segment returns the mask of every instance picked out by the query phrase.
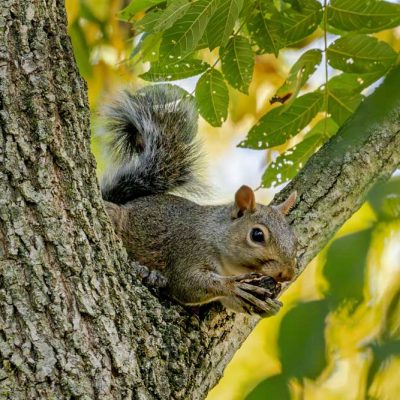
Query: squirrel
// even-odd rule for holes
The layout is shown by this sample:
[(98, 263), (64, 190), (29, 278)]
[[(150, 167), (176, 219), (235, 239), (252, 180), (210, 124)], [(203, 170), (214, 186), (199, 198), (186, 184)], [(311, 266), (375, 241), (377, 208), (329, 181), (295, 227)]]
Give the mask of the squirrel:
[(218, 300), (227, 308), (237, 312), (253, 313), (261, 315), (274, 315), (282, 304), (274, 298), (274, 289), (266, 279), (274, 283), (292, 280), (296, 265), (296, 238), (285, 218), (295, 203), (297, 194), (293, 193), (282, 203), (276, 206), (267, 206), (256, 203), (253, 189), (244, 185), (237, 190), (232, 204), (203, 206), (170, 192), (183, 187), (192, 187), (196, 180), (196, 164), (199, 158), (199, 146), (196, 140), (198, 114), (192, 98), (182, 96), (182, 90), (169, 85), (157, 85), (144, 88), (134, 93), (125, 90), (117, 100), (106, 108), (106, 125), (112, 134), (111, 148), (119, 163), (101, 182), (102, 197), (116, 234), (121, 238), (129, 257), (147, 267), (139, 267), (141, 277), (153, 285), (164, 288), (168, 295), (184, 305), (198, 305)]

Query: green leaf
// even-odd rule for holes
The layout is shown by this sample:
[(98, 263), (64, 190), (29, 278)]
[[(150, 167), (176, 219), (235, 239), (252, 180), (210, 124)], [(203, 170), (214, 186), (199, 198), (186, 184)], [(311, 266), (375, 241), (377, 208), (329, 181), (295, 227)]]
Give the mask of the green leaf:
[(305, 139), (301, 142), (283, 153), (273, 162), (267, 166), (262, 178), (262, 187), (265, 188), (275, 187), (288, 181), (294, 177), (304, 165), (306, 162), (322, 143), (323, 136), (317, 135), (313, 135), (310, 137)]
[(160, 48), (160, 55), (166, 58), (170, 58), (176, 56), (184, 56), (194, 50), (203, 35), (204, 31), (216, 8), (217, 0), (196, 0), (191, 3), (190, 7), (184, 16), (177, 21), (173, 26), (164, 32), (163, 39)]
[(374, 343), (369, 347), (372, 351), (372, 361), (370, 365), (366, 382), (367, 394), (374, 381), (374, 379), (380, 370), (385, 368), (388, 364), (388, 360), (396, 356), (400, 355), (400, 340), (393, 338), (389, 338), (383, 342), (378, 343)]
[(377, 71), (369, 73), (342, 73), (331, 78), (328, 82), (328, 86), (340, 88), (349, 92), (360, 92), (372, 84), (379, 79), (382, 75), (380, 71)]
[(271, 376), (261, 382), (252, 390), (248, 396), (246, 396), (245, 400), (261, 400), (268, 399), (291, 400), (291, 395), (290, 395), (288, 378), (282, 374)]
[(201, 50), (207, 48), (208, 48), (208, 44), (206, 36), (207, 35), (203, 35), (203, 36), (197, 44), (196, 48), (193, 50), (196, 51)]
[(302, 40), (316, 30), (322, 18), (322, 8), (320, 3), (316, 0), (288, 0), (280, 7), (283, 11), (279, 12), (272, 2), (265, 2), (258, 0), (256, 2), (256, 10), (247, 24), (248, 30), (252, 39), (258, 46), (262, 53), (272, 53), (277, 56), (280, 49), (286, 46), (292, 45)]
[(283, 47), (282, 39), (283, 35), (282, 26), (280, 22), (280, 15), (272, 4), (263, 2), (261, 0), (257, 0), (256, 3), (257, 7), (254, 13), (247, 23), (248, 30), (253, 43), (257, 44), (261, 53), (271, 53), (278, 57), (279, 50)]
[(339, 125), (331, 118), (326, 118), (319, 120), (305, 136), (305, 138), (308, 138), (315, 135), (322, 136), (326, 137), (325, 138), (324, 140), (329, 138), (335, 134), (338, 130), (339, 129)]
[(258, 0), (254, 1), (244, 1), (242, 8), (239, 15), (239, 18), (246, 21), (249, 16), (254, 10)]
[(352, 75), (355, 74), (342, 74), (335, 77), (328, 81), (327, 89), (328, 97), (328, 112), (337, 123), (341, 125), (352, 115), (362, 101), (363, 97), (361, 94), (362, 85), (357, 82)]
[(391, 178), (385, 182), (380, 182), (374, 185), (374, 186), (370, 191), (368, 195), (367, 199), (369, 203), (372, 207), (379, 220), (387, 219), (387, 215), (383, 211), (383, 205), (387, 197), (390, 196), (400, 197), (400, 176), (396, 176)]
[(387, 42), (378, 41), (376, 38), (361, 34), (349, 34), (340, 38), (330, 45), (327, 50), (328, 61), (331, 66), (345, 72), (361, 73), (381, 71), (383, 73), (395, 64), (398, 55)]
[(200, 114), (213, 126), (221, 126), (226, 119), (228, 114), (229, 94), (228, 89), (220, 72), (214, 69), (212, 69), (203, 75), (199, 80), (196, 86), (195, 95)]
[(179, 19), (185, 15), (191, 4), (188, 0), (173, 0), (163, 12), (156, 24), (155, 25), (153, 30), (157, 32), (165, 30), (169, 28)]
[(87, 42), (86, 37), (77, 19), (71, 26), (69, 30), (69, 34), (73, 45), (75, 55), (79, 70), (83, 77), (86, 79), (92, 76), (93, 72), (93, 68), (90, 62), (90, 48)]
[(352, 93), (348, 93), (342, 90), (337, 90), (333, 88), (328, 91), (328, 112), (337, 123), (341, 125), (354, 113), (362, 101), (364, 96), (359, 93), (354, 92)]
[(139, 32), (153, 33), (155, 25), (158, 23), (164, 11), (157, 8), (153, 10), (152, 10), (145, 14), (145, 16), (138, 21), (133, 24), (135, 29)]
[(243, 5), (243, 0), (220, 0), (218, 7), (207, 27), (206, 32), (208, 47), (212, 50), (219, 46), (225, 46), (229, 39), (230, 35), (231, 35)]
[(400, 195), (392, 194), (386, 197), (383, 202), (382, 206), (382, 210), (384, 214), (388, 217), (393, 218), (400, 218)]
[(91, 7), (90, 5), (84, 2), (83, 1), (80, 5), (80, 16), (92, 22), (97, 25), (101, 25), (102, 23), (102, 19), (101, 19), (93, 12), (92, 8), (93, 6)]
[(289, 73), (289, 75), (285, 82), (277, 91), (274, 97), (280, 98), (291, 92), (291, 98), (297, 97), (297, 94), (300, 88), (306, 83), (308, 79), (315, 71), (317, 67), (320, 63), (322, 58), (322, 51), (318, 49), (313, 49), (305, 52), (301, 56), (292, 67)]
[(343, 73), (332, 78), (328, 82), (328, 112), (340, 126), (355, 112), (363, 98), (361, 91), (372, 84), (374, 82), (382, 75), (380, 71), (371, 73), (361, 74)]
[(186, 78), (197, 75), (203, 72), (210, 67), (207, 63), (200, 60), (194, 59), (189, 59), (187, 60), (179, 61), (171, 63), (155, 62), (151, 64), (150, 70), (139, 76), (144, 80), (157, 82), (158, 81), (172, 81)]
[(323, 14), (321, 4), (316, 0), (292, 0), (288, 1), (292, 6), (288, 9), (284, 10), (280, 15), (280, 23), (282, 24), (284, 45), (285, 47), (290, 46), (302, 40), (312, 33), (317, 29)]
[[(390, 296), (391, 298), (389, 303), (387, 307), (386, 316), (385, 327), (386, 325), (386, 331), (392, 336), (398, 337), (400, 340), (400, 287), (397, 287), (397, 292), (393, 295)], [(400, 213), (398, 213), (396, 218), (400, 218)], [(385, 223), (384, 228), (388, 227)], [(391, 222), (388, 223), (391, 225)]]
[(121, 10), (118, 14), (119, 19), (125, 21), (130, 21), (137, 12), (143, 11), (153, 6), (163, 2), (164, 0), (133, 0), (128, 6)]
[(278, 340), (279, 352), (281, 357), (282, 373), (287, 376), (291, 377), (316, 379), (320, 374), (326, 365), (325, 333), (326, 321), (325, 321), (329, 311), (325, 300), (317, 300), (305, 303), (299, 303), (284, 315), (280, 326), (280, 330)]
[(251, 129), (246, 140), (240, 143), (238, 147), (243, 147), (257, 149), (267, 149), (285, 143), (289, 138), (298, 134), (313, 118), (321, 109), (323, 104), (323, 94), (319, 92), (313, 92), (304, 95), (296, 99), (289, 108), (284, 106), (274, 108), (261, 118)]
[(231, 86), (246, 94), (248, 93), (248, 88), (252, 78), (254, 65), (254, 55), (248, 39), (242, 36), (234, 36), (229, 41), (226, 47), (220, 49), (220, 53), (223, 73), (226, 79)]
[(400, 5), (391, 3), (385, 1), (367, 0), (331, 0), (330, 4), (327, 9), (328, 13), (328, 20), (329, 24), (336, 28), (346, 31), (357, 31), (367, 33), (378, 32), (385, 29), (396, 27), (400, 24)]
[(335, 240), (329, 248), (326, 257), (326, 262), (323, 268), (323, 274), (329, 286), (325, 295), (331, 306), (334, 310), (345, 302), (349, 302), (354, 306), (361, 302), (364, 296), (364, 288), (366, 261), (371, 241), (371, 229), (367, 229)]
[(139, 42), (135, 47), (128, 60), (134, 64), (140, 61), (147, 61), (152, 62), (157, 60), (158, 56), (159, 48), (161, 40), (161, 33), (157, 33), (153, 34), (149, 33), (144, 33), (141, 37)]
[(263, 175), (261, 186), (265, 188), (274, 187), (284, 183), (295, 177), (307, 161), (322, 144), (330, 137), (337, 132), (339, 126), (330, 118), (326, 118), (317, 122), (313, 128), (307, 133), (302, 142), (299, 143), (278, 156), (275, 161), (268, 165)]

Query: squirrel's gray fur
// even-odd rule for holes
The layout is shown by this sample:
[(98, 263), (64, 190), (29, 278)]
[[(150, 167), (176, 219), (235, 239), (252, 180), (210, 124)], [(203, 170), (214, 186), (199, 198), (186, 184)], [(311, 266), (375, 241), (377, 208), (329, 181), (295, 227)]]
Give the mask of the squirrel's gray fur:
[(104, 200), (119, 204), (124, 204), (136, 198), (148, 195), (169, 192), (187, 184), (191, 184), (196, 180), (194, 168), (200, 154), (196, 140), (197, 126), (197, 112), (193, 101), (190, 97), (182, 98), (182, 91), (172, 86), (159, 85), (143, 89), (134, 94), (127, 91), (123, 92), (118, 99), (106, 109), (107, 128), (113, 135), (111, 145), (113, 152), (120, 164), (114, 171), (109, 172), (102, 182), (102, 196)]
[(167, 86), (155, 86), (133, 94), (125, 92), (122, 98), (108, 108), (109, 126), (114, 136), (112, 143), (120, 164), (116, 171), (102, 185), (102, 193), (107, 211), (113, 223), (116, 234), (121, 238), (130, 256), (151, 270), (146, 275), (144, 266), (138, 272), (149, 282), (161, 282), (169, 294), (183, 304), (191, 305), (220, 300), (226, 307), (241, 312), (274, 314), (279, 308), (279, 302), (270, 298), (272, 292), (265, 287), (267, 276), (279, 281), (290, 280), (294, 275), (296, 248), (296, 238), (284, 217), (296, 201), (295, 192), (279, 206), (267, 206), (256, 203), (254, 193), (250, 187), (243, 186), (236, 191), (234, 203), (215, 206), (204, 206), (167, 192), (192, 182), (195, 174), (195, 164), (198, 158), (196, 136), (197, 113), (191, 99), (181, 98), (181, 91)]

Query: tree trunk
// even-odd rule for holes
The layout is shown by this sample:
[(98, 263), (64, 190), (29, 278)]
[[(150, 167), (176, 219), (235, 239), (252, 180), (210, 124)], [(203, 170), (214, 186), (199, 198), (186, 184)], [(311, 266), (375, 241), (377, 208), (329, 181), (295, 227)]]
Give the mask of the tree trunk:
[[(139, 283), (133, 275), (124, 250), (114, 235), (100, 197), (95, 171), (95, 162), (90, 150), (89, 115), (85, 84), (78, 73), (67, 34), (64, 6), (60, 0), (0, 0), (0, 220), (0, 397), (15, 399), (57, 398), (142, 399), (202, 399), (220, 377), (226, 364), (257, 322), (257, 318), (227, 313), (218, 306), (208, 307), (195, 313), (165, 299), (160, 299)], [(384, 117), (376, 116), (373, 125), (368, 126), (356, 117), (314, 156), (288, 189), (297, 188), (302, 200), (291, 215), (300, 241), (300, 270), (306, 265), (350, 215), (361, 205), (364, 195), (375, 181), (389, 176), (400, 161), (400, 100), (394, 94), (385, 97), (387, 111)], [(390, 76), (392, 91), (400, 85), (400, 73), (398, 69)], [(377, 100), (372, 96), (362, 107), (371, 107)]]

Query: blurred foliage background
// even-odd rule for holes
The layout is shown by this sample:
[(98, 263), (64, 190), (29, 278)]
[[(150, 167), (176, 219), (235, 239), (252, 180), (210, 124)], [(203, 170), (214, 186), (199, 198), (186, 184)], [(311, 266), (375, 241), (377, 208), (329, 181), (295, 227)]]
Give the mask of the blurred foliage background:
[[(363, 206), (343, 227), (283, 297), (284, 308), (277, 316), (261, 321), (234, 357), (220, 382), (209, 394), (208, 400), (315, 399), (400, 399), (400, 257), (400, 174), (395, 174), (391, 180), (374, 188)], [(253, 77), (248, 96), (230, 88), (230, 116), (222, 128), (213, 128), (201, 120), (199, 128), (207, 160), (203, 175), (215, 190), (205, 202), (226, 201), (242, 183), (257, 187), (263, 170), (279, 153), (295, 143), (289, 143), (271, 150), (256, 151), (236, 147), (254, 122), (270, 108), (269, 99), (282, 84), (291, 65), (308, 43), (301, 42), (297, 47), (282, 51), (277, 59), (271, 55), (257, 57)], [(123, 87), (138, 87), (144, 84), (137, 76), (147, 68), (139, 63), (134, 63), (130, 57), (135, 48), (130, 25), (117, 20), (116, 14), (129, 3), (122, 0), (66, 0), (69, 25), (69, 32), (80, 71), (87, 83), (92, 114), (93, 148), (100, 176), (109, 161), (104, 144), (105, 138), (101, 122), (101, 106)], [(379, 32), (379, 37), (389, 42), (395, 50), (400, 50), (400, 28)], [(267, 203), (272, 197), (274, 190), (257, 190), (258, 201)], [(190, 78), (178, 84), (189, 90), (193, 89), (196, 80)], [(321, 70), (309, 84), (317, 88), (324, 76)], [(321, 32), (317, 31), (309, 40), (321, 41)]]

